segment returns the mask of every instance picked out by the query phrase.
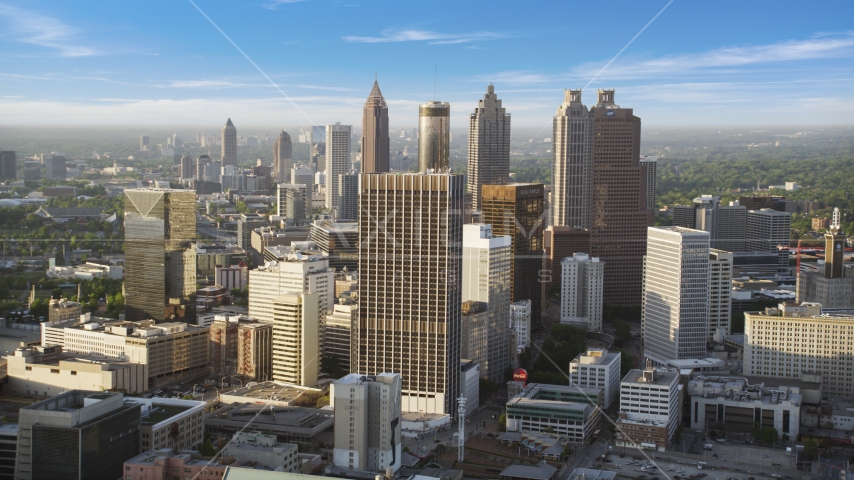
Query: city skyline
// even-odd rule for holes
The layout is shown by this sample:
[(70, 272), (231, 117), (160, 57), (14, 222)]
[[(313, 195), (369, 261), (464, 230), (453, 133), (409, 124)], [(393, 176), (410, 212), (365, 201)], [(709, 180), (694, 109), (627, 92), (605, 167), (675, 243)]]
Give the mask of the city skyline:
[[(845, 124), (854, 98), (849, 86), (854, 52), (854, 37), (845, 21), (853, 6), (842, 3), (835, 6), (835, 15), (828, 17), (824, 9), (790, 5), (738, 4), (739, 16), (726, 13), (736, 7), (660, 1), (653, 4), (624, 4), (606, 11), (610, 33), (601, 36), (598, 18), (603, 14), (596, 6), (551, 5), (547, 16), (539, 9), (517, 9), (497, 4), (489, 13), (489, 29), (473, 29), (468, 22), (479, 6), (454, 4), (423, 11), (418, 6), (346, 4), (330, 10), (324, 2), (249, 1), (237, 9), (207, 2), (154, 5), (146, 10), (96, 8), (82, 12), (66, 4), (0, 4), (0, 23), (8, 34), (0, 39), (3, 48), (0, 105), (11, 114), (0, 121), (12, 125), (202, 124), (231, 115), (244, 125), (358, 123), (362, 104), (375, 74), (383, 84), (391, 125), (414, 124), (418, 104), (437, 97), (456, 105), (451, 124), (462, 126), (484, 85), (493, 82), (519, 127), (547, 125), (564, 89), (617, 88), (625, 102), (644, 112), (647, 125), (796, 124)], [(330, 64), (309, 52), (334, 48), (347, 60)], [(597, 37), (566, 59), (565, 48), (592, 35)], [(725, 107), (738, 102), (752, 105), (734, 119)], [(584, 20), (568, 32), (561, 22), (568, 14)], [(321, 14), (329, 29), (317, 29), (311, 18)]]

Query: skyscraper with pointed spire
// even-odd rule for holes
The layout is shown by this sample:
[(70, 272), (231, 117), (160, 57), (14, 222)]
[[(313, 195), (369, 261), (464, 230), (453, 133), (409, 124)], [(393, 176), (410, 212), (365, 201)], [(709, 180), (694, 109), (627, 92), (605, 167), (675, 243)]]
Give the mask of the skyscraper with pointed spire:
[(376, 80), (363, 109), (361, 155), (361, 173), (384, 173), (389, 171), (389, 130), (388, 107), (383, 97)]
[(505, 112), (500, 100), (494, 92), (494, 88), (491, 83), (487, 88), (487, 92), (479, 103), (474, 113), (470, 114), (468, 160), (468, 190), (472, 195), (472, 209), (480, 210), (482, 185), (503, 185), (509, 183), (510, 129), (510, 114)]
[(236, 128), (229, 117), (226, 124), (222, 127), (221, 150), (221, 164), (223, 167), (231, 165), (236, 167), (237, 163), (237, 139)]
[(287, 183), (289, 180), (290, 172), (293, 167), (292, 142), (290, 135), (283, 129), (274, 142), (273, 161), (273, 174), (279, 183)]

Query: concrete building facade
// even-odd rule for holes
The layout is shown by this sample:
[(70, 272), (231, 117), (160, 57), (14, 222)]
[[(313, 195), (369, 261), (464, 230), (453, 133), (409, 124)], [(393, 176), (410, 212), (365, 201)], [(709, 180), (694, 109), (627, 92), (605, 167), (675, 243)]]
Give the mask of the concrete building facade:
[(664, 451), (669, 447), (674, 433), (679, 423), (680, 413), (679, 374), (648, 367), (643, 370), (633, 369), (622, 380), (620, 386), (620, 416), (617, 422), (616, 446)]
[(603, 389), (604, 408), (609, 408), (619, 396), (620, 392), (621, 352), (609, 352), (605, 349), (591, 348), (575, 357), (569, 364), (570, 386), (574, 386)]
[(326, 195), (325, 208), (331, 211), (336, 211), (338, 208), (339, 196), (338, 198), (340, 176), (349, 173), (351, 169), (350, 148), (351, 126), (336, 124), (326, 126), (326, 141), (325, 160), (326, 186), (325, 184)]
[(583, 253), (576, 253), (572, 256), (564, 258), (561, 262), (560, 322), (584, 328), (589, 331), (602, 332), (604, 270), (606, 266), (596, 258)]
[(272, 380), (311, 387), (316, 385), (320, 366), (319, 333), (320, 312), (319, 307), (319, 294), (315, 293), (290, 292), (278, 296), (273, 302)]

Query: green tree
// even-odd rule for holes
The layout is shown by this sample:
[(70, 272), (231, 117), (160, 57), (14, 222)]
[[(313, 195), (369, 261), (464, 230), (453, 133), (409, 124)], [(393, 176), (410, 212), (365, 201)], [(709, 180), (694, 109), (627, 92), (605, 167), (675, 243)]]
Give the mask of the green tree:
[(199, 445), (198, 450), (201, 456), (210, 457), (217, 455), (217, 451), (209, 438), (207, 438), (204, 443)]
[(760, 431), (759, 440), (764, 443), (769, 444), (774, 443), (779, 437), (777, 430), (773, 427), (769, 426), (764, 426)]
[(39, 317), (43, 317), (47, 318), (48, 314), (49, 304), (47, 299), (37, 299), (33, 301), (30, 307), (30, 312), (34, 318), (38, 319)]
[(617, 338), (621, 339), (625, 342), (629, 342), (632, 338), (631, 333), (631, 329), (630, 325), (626, 322), (617, 318), (613, 323), (615, 330), (615, 334)]
[(673, 439), (674, 443), (678, 443), (681, 439), (681, 437), (683, 433), (683, 428), (680, 424), (680, 426), (677, 426), (677, 428), (674, 433), (674, 437)]
[(505, 431), (506, 429), (506, 414), (501, 414), (499, 417), (498, 421), (499, 425), (499, 430), (501, 431)]
[(814, 440), (810, 439), (804, 442), (804, 448), (803, 452), (806, 459), (810, 460), (814, 460), (818, 455), (818, 444)]
[(626, 374), (631, 370), (635, 368), (635, 361), (633, 356), (628, 351), (620, 349), (621, 357), (621, 377), (625, 377)]

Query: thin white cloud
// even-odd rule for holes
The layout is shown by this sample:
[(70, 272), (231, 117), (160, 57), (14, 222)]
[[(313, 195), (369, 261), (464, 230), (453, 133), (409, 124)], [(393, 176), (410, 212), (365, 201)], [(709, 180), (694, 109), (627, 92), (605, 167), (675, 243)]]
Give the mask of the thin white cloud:
[[(854, 55), (854, 31), (836, 35), (822, 34), (809, 39), (784, 41), (770, 44), (739, 47), (725, 47), (704, 52), (685, 54), (674, 54), (652, 59), (612, 65), (604, 74), (611, 78), (632, 78), (649, 77), (664, 74), (681, 74), (720, 68), (734, 68), (767, 63), (809, 60), (824, 58), (845, 57)], [(600, 65), (584, 64), (570, 70), (570, 76), (586, 77), (598, 69)]]
[(269, 2), (262, 5), (262, 7), (268, 9), (272, 10), (276, 10), (281, 5), (301, 2), (304, 0), (274, 0)]
[(160, 54), (158, 53), (148, 52), (144, 52), (141, 54), (151, 56), (160, 56)]
[(159, 88), (225, 88), (248, 87), (255, 87), (270, 88), (271, 85), (264, 83), (255, 84), (249, 83), (234, 82), (225, 80), (174, 80), (168, 83), (156, 85)]
[(13, 34), (11, 37), (21, 42), (53, 49), (57, 51), (62, 57), (75, 57), (90, 56), (97, 53), (93, 48), (78, 44), (75, 40), (76, 30), (57, 19), (23, 9), (4, 3), (0, 3), (0, 16), (4, 21), (5, 25), (4, 30)]
[(455, 34), (447, 34), (423, 30), (413, 29), (388, 29), (381, 32), (381, 36), (376, 37), (368, 36), (346, 36), (342, 37), (344, 41), (351, 43), (378, 43), (409, 42), (413, 41), (426, 42), (430, 44), (455, 44), (504, 38), (506, 36), (501, 34), (492, 32), (478, 32)]

